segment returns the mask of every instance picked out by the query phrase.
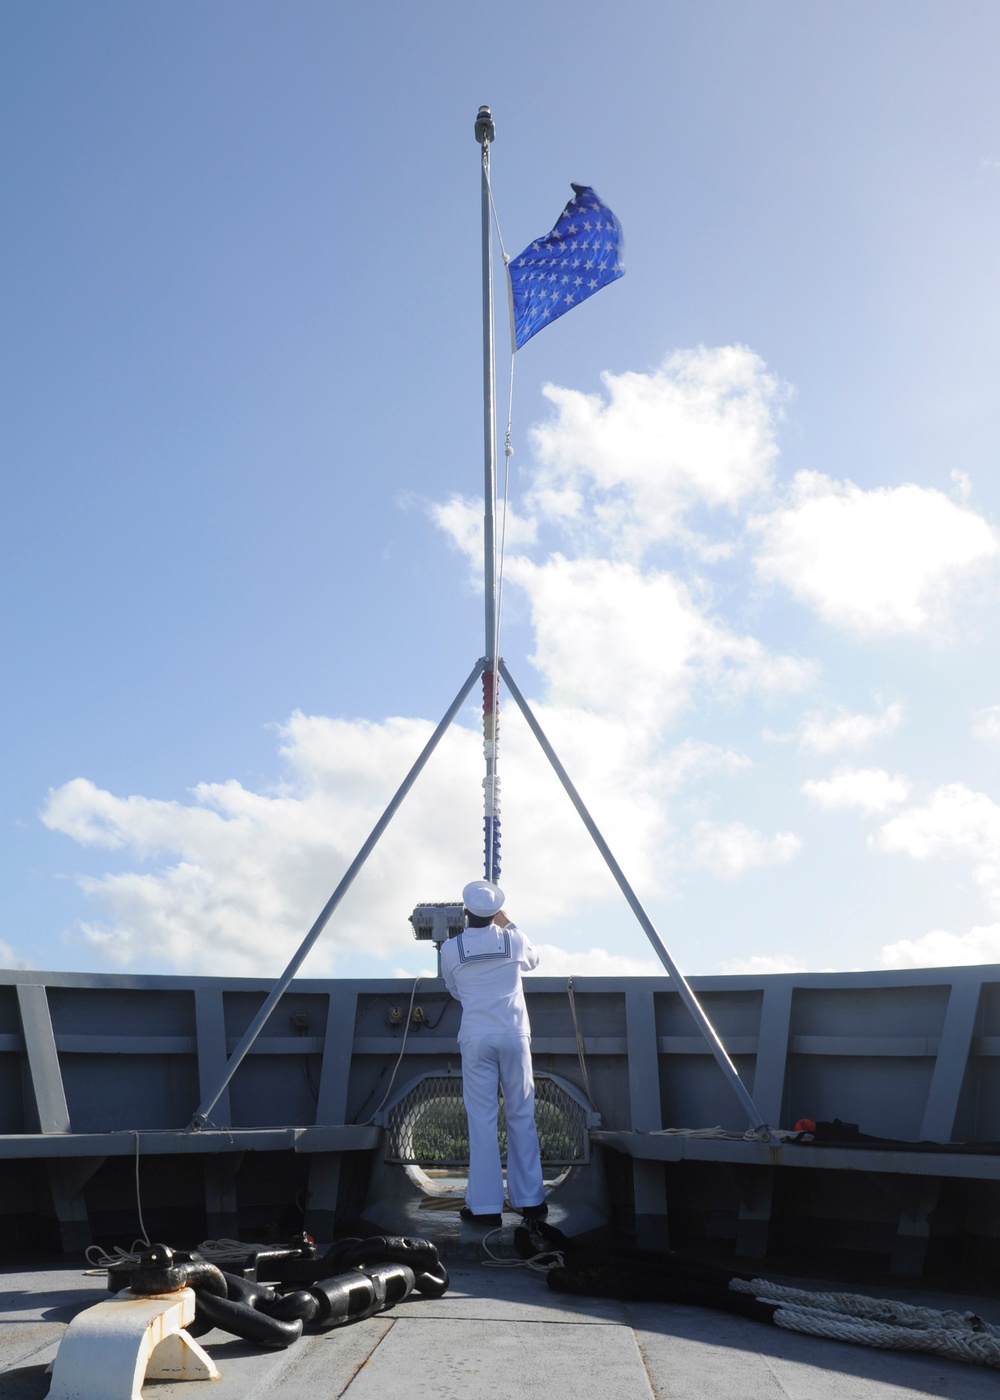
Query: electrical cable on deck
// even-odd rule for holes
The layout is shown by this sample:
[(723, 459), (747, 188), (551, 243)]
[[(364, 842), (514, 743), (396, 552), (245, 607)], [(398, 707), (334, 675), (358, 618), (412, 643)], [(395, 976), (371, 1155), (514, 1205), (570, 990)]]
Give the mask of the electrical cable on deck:
[(389, 1084), (381, 1101), (370, 1117), (363, 1126), (374, 1124), (376, 1117), (385, 1105), (393, 1087), (405, 1051), (413, 1016), (413, 1008), (417, 989), (422, 979), (419, 975), (415, 980), (411, 992), (401, 1045), (390, 1079)]

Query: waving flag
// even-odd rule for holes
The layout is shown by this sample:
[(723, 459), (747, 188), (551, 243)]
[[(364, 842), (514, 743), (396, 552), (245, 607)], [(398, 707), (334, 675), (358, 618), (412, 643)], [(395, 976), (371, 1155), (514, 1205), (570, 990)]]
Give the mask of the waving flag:
[(508, 264), (514, 350), (521, 348), (538, 330), (625, 273), (621, 260), (623, 241), (619, 220), (590, 187), (573, 184), (574, 197), (566, 206), (551, 232), (535, 241)]

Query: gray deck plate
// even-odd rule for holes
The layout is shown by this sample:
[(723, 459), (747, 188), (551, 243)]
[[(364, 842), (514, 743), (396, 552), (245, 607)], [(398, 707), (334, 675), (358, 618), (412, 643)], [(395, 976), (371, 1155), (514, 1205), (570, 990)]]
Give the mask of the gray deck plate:
[[(393, 1400), (419, 1395), (430, 1400), (563, 1400), (793, 1400), (975, 1400), (996, 1395), (997, 1373), (925, 1355), (878, 1351), (802, 1336), (729, 1315), (681, 1306), (573, 1298), (550, 1293), (542, 1276), (524, 1269), (494, 1269), (462, 1264), (452, 1270), (452, 1289), (438, 1300), (413, 1297), (389, 1312), (349, 1328), (305, 1339), (285, 1352), (262, 1352), (217, 1332), (202, 1338), (224, 1376), (218, 1383), (150, 1384), (143, 1393), (150, 1400), (195, 1400), (202, 1390), (214, 1400)], [(0, 1275), (0, 1400), (40, 1400), (48, 1387), (41, 1368), (54, 1357), (65, 1325), (77, 1310), (106, 1297), (103, 1278), (83, 1276), (77, 1268)], [(906, 1292), (905, 1301), (974, 1310), (992, 1322), (1000, 1322), (1000, 1301)]]

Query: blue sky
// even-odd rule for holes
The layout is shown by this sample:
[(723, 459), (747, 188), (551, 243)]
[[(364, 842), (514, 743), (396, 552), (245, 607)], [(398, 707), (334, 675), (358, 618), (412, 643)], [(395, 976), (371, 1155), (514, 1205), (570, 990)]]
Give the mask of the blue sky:
[[(4, 962), (46, 968), (274, 972), (285, 964), (483, 647), (477, 530), (482, 477), (479, 174), (472, 122), (485, 101), (498, 121), (492, 176), (505, 246), (513, 252), (553, 225), (575, 182), (593, 184), (625, 226), (627, 276), (529, 342), (517, 357), (502, 651), (682, 969), (697, 972), (1000, 961), (1000, 664), (997, 659), (1000, 240), (999, 16), (990, 6), (953, 2), (514, 4), (481, 15), (466, 5), (10, 3), (0, 13), (3, 550), (0, 949)], [(471, 707), (449, 737), (306, 966), (315, 972), (390, 975), (426, 965), (405, 920), (416, 901), (452, 898), (480, 869), (482, 759)], [(543, 972), (650, 968), (650, 950), (507, 701), (502, 716), (503, 877), (511, 911), (544, 949)], [(509, 365), (500, 321), (501, 399)]]

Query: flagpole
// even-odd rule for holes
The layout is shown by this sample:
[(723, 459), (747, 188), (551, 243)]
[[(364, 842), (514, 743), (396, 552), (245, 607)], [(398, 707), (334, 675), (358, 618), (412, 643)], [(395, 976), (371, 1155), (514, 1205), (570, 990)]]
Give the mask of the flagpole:
[(490, 146), (496, 135), (490, 107), (480, 106), (475, 125), (475, 134), (482, 152), (481, 201), (483, 315), (484, 471), (484, 570), (485, 592), (485, 642), (484, 653), (490, 668), (494, 670), (496, 641), (496, 603), (494, 502), (496, 489), (496, 439), (494, 323), (492, 251), (492, 229), (489, 178)]
[(496, 461), (495, 352), (491, 198), (489, 180), (490, 146), (495, 137), (495, 127), (490, 108), (484, 105), (479, 108), (475, 125), (475, 135), (481, 149), (481, 222), (482, 256), (484, 451), (484, 591), (485, 659), (483, 712), (485, 771), (484, 786), (484, 874), (486, 879), (495, 881), (499, 875), (499, 779), (497, 775), (497, 742), (498, 736), (496, 552), (495, 533)]

